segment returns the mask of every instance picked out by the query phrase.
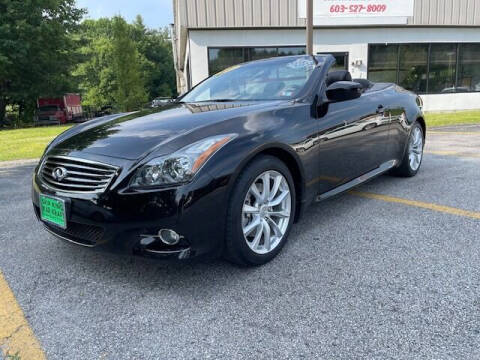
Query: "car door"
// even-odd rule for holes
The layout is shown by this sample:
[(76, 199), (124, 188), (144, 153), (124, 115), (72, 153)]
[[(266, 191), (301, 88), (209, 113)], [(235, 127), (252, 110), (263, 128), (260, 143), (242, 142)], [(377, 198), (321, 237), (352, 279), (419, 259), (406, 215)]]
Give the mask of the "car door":
[(382, 103), (382, 96), (377, 92), (365, 92), (360, 98), (340, 102), (322, 103), (316, 115), (319, 128), (317, 140), (319, 146), (318, 157), (319, 168), (318, 185), (319, 193), (321, 194), (350, 181), (375, 169), (388, 160), (386, 154), (389, 132), (389, 112)]

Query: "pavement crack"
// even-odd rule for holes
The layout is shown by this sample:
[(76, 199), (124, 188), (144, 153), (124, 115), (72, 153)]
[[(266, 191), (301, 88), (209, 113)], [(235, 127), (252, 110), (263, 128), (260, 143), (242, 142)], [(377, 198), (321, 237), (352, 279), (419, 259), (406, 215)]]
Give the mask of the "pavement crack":
[(0, 348), (8, 344), (13, 337), (26, 325), (24, 324), (20, 324), (11, 334), (1, 339), (0, 340)]

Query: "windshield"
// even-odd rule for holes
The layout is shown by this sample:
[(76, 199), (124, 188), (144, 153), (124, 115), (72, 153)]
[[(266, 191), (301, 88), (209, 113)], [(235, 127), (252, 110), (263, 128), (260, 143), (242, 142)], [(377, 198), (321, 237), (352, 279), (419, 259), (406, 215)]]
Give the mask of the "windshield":
[(287, 57), (279, 59), (263, 61), (259, 61), (236, 66), (227, 69), (211, 77), (196, 87), (181, 100), (187, 102), (228, 101), (255, 100), (273, 100), (292, 99), (301, 91), (309, 79), (315, 67), (315, 63), (312, 57), (306, 56), (302, 57)]
[(56, 111), (60, 108), (58, 106), (52, 105), (46, 105), (48, 106), (43, 106), (39, 108), (39, 111), (46, 112)]

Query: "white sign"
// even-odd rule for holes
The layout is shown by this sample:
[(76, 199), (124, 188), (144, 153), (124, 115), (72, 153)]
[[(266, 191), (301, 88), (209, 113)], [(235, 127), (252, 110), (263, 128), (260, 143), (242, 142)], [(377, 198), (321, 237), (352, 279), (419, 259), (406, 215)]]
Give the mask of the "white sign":
[[(314, 0), (314, 18), (363, 18), (382, 17), (389, 18), (402, 17), (404, 18), (413, 16), (414, 8), (414, 0)], [(299, 18), (306, 18), (306, 0), (298, 0), (298, 10)]]

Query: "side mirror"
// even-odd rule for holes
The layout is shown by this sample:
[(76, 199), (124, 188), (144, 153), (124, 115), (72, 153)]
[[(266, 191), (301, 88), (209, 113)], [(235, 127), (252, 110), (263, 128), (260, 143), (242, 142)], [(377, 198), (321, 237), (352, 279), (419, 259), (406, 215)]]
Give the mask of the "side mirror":
[(362, 85), (356, 82), (346, 81), (341, 81), (331, 84), (326, 90), (326, 95), (328, 99), (332, 102), (339, 102), (356, 99), (360, 97), (363, 89)]

